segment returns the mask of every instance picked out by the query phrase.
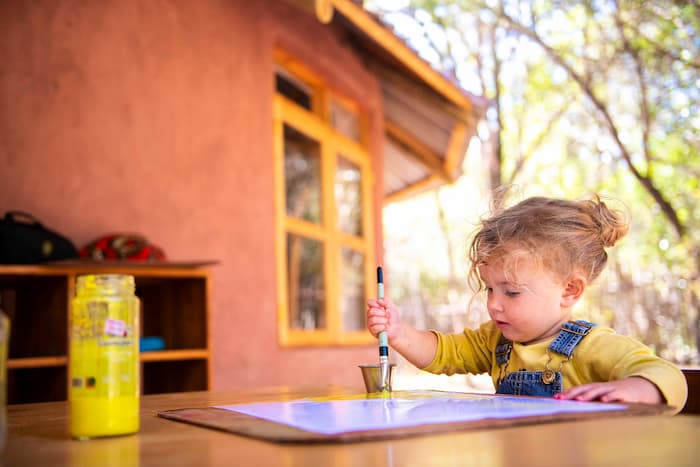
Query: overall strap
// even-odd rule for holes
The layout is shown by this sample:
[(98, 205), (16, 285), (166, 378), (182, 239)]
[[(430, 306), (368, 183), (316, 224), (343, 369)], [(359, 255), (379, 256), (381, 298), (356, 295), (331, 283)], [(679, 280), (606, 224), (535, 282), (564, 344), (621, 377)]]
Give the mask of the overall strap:
[(550, 345), (549, 350), (560, 354), (570, 358), (575, 348), (580, 342), (596, 325), (587, 321), (581, 320), (569, 321), (563, 324), (559, 333), (554, 339)]
[(496, 347), (495, 351), (497, 362), (499, 366), (504, 364), (508, 362), (510, 354), (512, 347), (512, 342), (506, 338), (502, 334)]

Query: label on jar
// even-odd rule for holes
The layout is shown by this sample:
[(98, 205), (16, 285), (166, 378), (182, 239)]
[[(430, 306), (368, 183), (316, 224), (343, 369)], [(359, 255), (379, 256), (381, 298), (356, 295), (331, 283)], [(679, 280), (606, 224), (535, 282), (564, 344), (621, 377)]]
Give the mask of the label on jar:
[(131, 327), (127, 324), (133, 319), (131, 301), (95, 301), (85, 302), (83, 307), (76, 303), (73, 312), (73, 320), (71, 344), (71, 388), (75, 391), (72, 397), (110, 397), (136, 395), (138, 390), (138, 354), (137, 343)]

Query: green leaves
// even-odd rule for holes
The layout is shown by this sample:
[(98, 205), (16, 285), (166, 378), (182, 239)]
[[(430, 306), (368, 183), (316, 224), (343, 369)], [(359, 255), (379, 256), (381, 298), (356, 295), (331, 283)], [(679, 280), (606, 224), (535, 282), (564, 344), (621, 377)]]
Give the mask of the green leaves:
[[(698, 364), (700, 284), (700, 76), (700, 6), (695, 2), (682, 2), (630, 0), (591, 2), (568, 1), (485, 1), (413, 1), (402, 12), (410, 17), (420, 8), (423, 25), (438, 25), (450, 31), (451, 47), (435, 51), (454, 54), (437, 62), (453, 64), (452, 72), (470, 89), (498, 99), (489, 115), (491, 127), (500, 125), (500, 145), (485, 141), (482, 147), (501, 146), (501, 183), (518, 183), (524, 195), (534, 193), (577, 198), (593, 191), (623, 201), (632, 213), (630, 236), (611, 252), (611, 271), (605, 278), (615, 291), (602, 287), (601, 300), (590, 302), (596, 315), (609, 316), (616, 303), (625, 304), (610, 321), (636, 332), (660, 351)], [(440, 296), (446, 292), (433, 281), (429, 289)], [(487, 168), (474, 178), (487, 179)], [(421, 275), (435, 278), (436, 274), (430, 271)], [(472, 169), (464, 177), (476, 175)]]

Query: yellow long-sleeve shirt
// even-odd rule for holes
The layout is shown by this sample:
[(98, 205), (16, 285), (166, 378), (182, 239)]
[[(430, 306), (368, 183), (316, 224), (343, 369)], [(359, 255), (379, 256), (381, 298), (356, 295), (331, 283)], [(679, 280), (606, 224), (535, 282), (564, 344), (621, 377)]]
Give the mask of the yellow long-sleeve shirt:
[[(563, 389), (589, 383), (618, 380), (633, 376), (643, 377), (656, 385), (669, 405), (675, 407), (675, 414), (682, 409), (687, 399), (687, 383), (683, 374), (675, 365), (653, 354), (649, 348), (635, 339), (617, 334), (611, 328), (596, 326), (577, 346), (570, 360), (559, 354), (545, 351), (553, 339), (529, 345), (525, 345), (514, 342), (506, 369), (507, 373), (523, 369), (529, 371), (543, 371), (550, 358), (549, 368), (562, 372)], [(461, 333), (449, 334), (433, 331), (439, 340), (434, 360), (423, 370), (433, 373), (489, 373), (497, 388), (500, 371), (494, 352), (502, 334), (490, 320), (476, 329), (466, 329)]]

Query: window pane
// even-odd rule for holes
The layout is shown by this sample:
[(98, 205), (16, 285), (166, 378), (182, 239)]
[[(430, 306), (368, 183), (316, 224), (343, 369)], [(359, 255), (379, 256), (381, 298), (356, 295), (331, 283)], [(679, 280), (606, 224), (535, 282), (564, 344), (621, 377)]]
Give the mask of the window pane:
[(353, 331), (365, 329), (365, 298), (364, 255), (348, 248), (341, 248), (341, 255), (340, 286), (340, 300), (341, 320), (343, 331)]
[(288, 98), (307, 110), (311, 110), (312, 95), (312, 91), (310, 87), (301, 81), (297, 79), (292, 75), (284, 70), (278, 69), (275, 77), (276, 85), (276, 91)]
[(316, 329), (325, 328), (326, 324), (325, 313), (325, 289), (323, 279), (323, 247), (322, 242), (292, 234), (287, 235), (287, 262), (289, 322), (291, 328), (300, 329)]
[(284, 163), (285, 179), (286, 211), (288, 215), (303, 219), (317, 224), (321, 224), (321, 189), (320, 146), (318, 142), (297, 131), (291, 127), (284, 125)]
[(361, 142), (360, 127), (360, 120), (357, 112), (339, 101), (333, 98), (331, 105), (331, 123), (334, 129), (335, 129), (346, 136), (358, 142)]
[(362, 203), (361, 180), (361, 172), (359, 167), (343, 157), (339, 157), (337, 167), (335, 178), (335, 197), (339, 230), (344, 233), (357, 236), (362, 236)]

